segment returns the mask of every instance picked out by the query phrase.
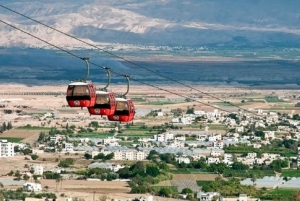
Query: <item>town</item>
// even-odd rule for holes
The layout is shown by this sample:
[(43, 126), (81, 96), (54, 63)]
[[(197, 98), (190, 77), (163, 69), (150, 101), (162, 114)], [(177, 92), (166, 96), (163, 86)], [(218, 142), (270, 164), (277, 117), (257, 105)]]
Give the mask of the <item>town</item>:
[[(152, 199), (157, 197), (205, 201), (278, 200), (285, 192), (290, 196), (297, 194), (300, 183), (300, 174), (298, 170), (300, 163), (300, 119), (297, 97), (293, 97), (294, 91), (257, 92), (250, 94), (240, 93), (237, 97), (235, 89), (230, 92), (225, 90), (221, 94), (231, 100), (227, 102), (214, 102), (206, 97), (193, 96), (189, 100), (145, 93), (144, 95), (132, 95), (132, 99), (136, 101), (136, 119), (129, 123), (110, 122), (104, 117), (89, 116), (86, 111), (67, 108), (63, 103), (64, 95), (50, 94), (10, 94), (11, 98), (3, 99), (1, 110), (2, 119), (0, 148), (1, 164), (5, 164), (1, 169), (1, 195), (21, 200), (55, 199), (60, 200), (94, 200), (95, 197), (82, 196), (87, 192), (101, 195), (101, 201), (111, 198), (119, 200), (128, 200), (127, 196), (112, 197), (112, 191), (133, 195), (132, 199)], [(210, 102), (214, 107), (199, 106), (196, 100)], [(44, 105), (50, 105), (50, 101), (52, 106), (45, 110)], [(32, 104), (26, 104), (29, 97)], [(139, 94), (141, 89), (137, 87)], [(143, 196), (148, 194), (148, 198)]]

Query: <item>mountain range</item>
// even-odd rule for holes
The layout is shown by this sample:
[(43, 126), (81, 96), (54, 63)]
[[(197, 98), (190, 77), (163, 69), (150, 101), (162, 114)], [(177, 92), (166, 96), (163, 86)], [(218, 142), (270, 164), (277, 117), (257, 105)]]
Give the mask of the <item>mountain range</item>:
[[(0, 4), (68, 33), (94, 44), (105, 47), (115, 47), (129, 49), (133, 46), (145, 46), (149, 47), (156, 46), (184, 46), (197, 47), (206, 46), (230, 48), (259, 47), (300, 47), (300, 14), (298, 10), (300, 6), (300, 0), (274, 0), (270, 1), (262, 0), (156, 0), (111, 0), (107, 1), (101, 0), (84, 0), (80, 1), (66, 0), (61, 1), (53, 0), (0, 0)], [(61, 34), (0, 7), (0, 19), (24, 30), (51, 43), (67, 47), (85, 47), (82, 43)], [(45, 43), (39, 41), (0, 22), (0, 46), (16, 47), (20, 46), (33, 47), (46, 47)]]

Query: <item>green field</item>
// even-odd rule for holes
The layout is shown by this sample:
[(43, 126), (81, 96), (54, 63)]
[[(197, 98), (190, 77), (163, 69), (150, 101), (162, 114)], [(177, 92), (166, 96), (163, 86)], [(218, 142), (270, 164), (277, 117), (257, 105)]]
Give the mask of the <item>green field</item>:
[(300, 170), (294, 169), (296, 170), (284, 169), (283, 168), (281, 176), (284, 177), (300, 177)]
[(131, 141), (122, 141), (118, 143), (122, 146), (131, 147), (133, 143), (134, 144), (135, 143)]
[(212, 130), (226, 130), (227, 128), (227, 126), (223, 124), (208, 124), (209, 129)]
[(44, 127), (30, 126), (24, 126), (22, 127), (18, 127), (15, 129), (24, 130), (37, 130), (46, 131), (50, 131), (51, 129), (51, 127)]
[(273, 170), (252, 170), (254, 169), (246, 170), (240, 170), (226, 169), (223, 174), (224, 177), (240, 177), (247, 178), (252, 176), (250, 175), (254, 175), (258, 178), (261, 178), (265, 176), (275, 176), (275, 174)]
[(267, 192), (268, 193), (259, 197), (263, 200), (274, 200), (291, 201), (293, 200), (292, 197), (295, 191), (294, 189), (273, 189), (275, 190), (271, 190)]
[(248, 103), (247, 102), (243, 103), (228, 102), (215, 102), (214, 104), (221, 106), (233, 106), (231, 107), (239, 106), (248, 105)]
[(4, 137), (0, 137), (0, 140), (5, 139), (9, 142), (13, 142), (18, 143), (24, 139), (25, 138), (16, 138)]
[(281, 99), (277, 96), (266, 96), (265, 99), (268, 103), (272, 103), (283, 102), (285, 101)]
[(85, 137), (104, 138), (111, 137), (115, 134), (112, 133), (104, 132), (89, 132), (85, 133), (79, 133), (73, 137)]
[(244, 101), (251, 103), (265, 103), (265, 100), (263, 99), (257, 99), (249, 98), (247, 98), (242, 100), (246, 100)]

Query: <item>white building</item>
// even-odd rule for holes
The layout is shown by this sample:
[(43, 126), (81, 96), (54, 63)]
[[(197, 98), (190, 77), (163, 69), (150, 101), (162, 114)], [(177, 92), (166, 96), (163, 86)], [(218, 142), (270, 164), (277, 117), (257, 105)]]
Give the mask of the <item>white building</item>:
[(114, 159), (117, 160), (145, 160), (148, 155), (147, 153), (146, 155), (146, 153), (142, 151), (132, 150), (120, 150), (112, 152), (114, 153)]
[(166, 133), (154, 135), (154, 140), (160, 142), (171, 140), (175, 139), (174, 138), (174, 134), (166, 132)]
[(220, 159), (217, 157), (208, 157), (207, 162), (207, 164), (209, 164), (216, 163), (214, 164), (220, 163)]
[(74, 147), (72, 143), (70, 143), (64, 142), (62, 146), (62, 150), (68, 152), (70, 152), (74, 150)]
[(199, 201), (211, 201), (216, 197), (220, 197), (220, 194), (217, 192), (205, 192), (207, 193), (203, 192), (198, 192), (197, 194), (197, 198), (199, 198)]
[(35, 171), (34, 172), (33, 174), (36, 175), (43, 175), (43, 166), (38, 164), (35, 165), (30, 168)]
[(122, 140), (120, 139), (115, 138), (113, 137), (109, 137), (104, 139), (103, 138), (102, 144), (104, 145), (108, 145), (109, 146), (111, 144), (115, 144), (119, 145), (119, 143), (118, 142)]
[(190, 162), (190, 158), (184, 156), (182, 157), (177, 157), (176, 160), (179, 164), (181, 163), (190, 164), (191, 160)]
[(54, 141), (56, 143), (60, 141), (61, 141), (65, 140), (65, 136), (63, 135), (56, 134), (55, 136), (50, 136), (50, 141)]
[(224, 158), (223, 162), (228, 165), (231, 165), (233, 162), (233, 155), (231, 154), (224, 154)]
[(14, 156), (14, 143), (10, 142), (9, 142), (6, 140), (0, 140), (0, 157), (9, 157)]
[(216, 157), (217, 156), (221, 156), (224, 152), (225, 151), (219, 150), (211, 150), (210, 155)]
[(218, 141), (213, 142), (213, 146), (214, 148), (223, 149), (224, 145), (224, 144), (222, 140), (218, 140)]
[(275, 131), (264, 131), (265, 135), (265, 139), (274, 139), (275, 137)]
[(27, 182), (23, 184), (23, 189), (26, 191), (32, 191), (36, 192), (37, 191), (41, 191), (42, 189), (41, 184), (35, 183), (29, 183)]
[(222, 138), (221, 134), (212, 134), (212, 135), (208, 137), (208, 141), (214, 142), (215, 141), (222, 140)]
[(88, 166), (89, 169), (98, 168), (104, 169), (111, 170), (115, 172), (119, 171), (120, 169), (124, 168), (124, 166), (119, 164), (111, 163), (107, 163), (99, 162), (101, 163), (95, 162), (97, 163), (93, 163)]

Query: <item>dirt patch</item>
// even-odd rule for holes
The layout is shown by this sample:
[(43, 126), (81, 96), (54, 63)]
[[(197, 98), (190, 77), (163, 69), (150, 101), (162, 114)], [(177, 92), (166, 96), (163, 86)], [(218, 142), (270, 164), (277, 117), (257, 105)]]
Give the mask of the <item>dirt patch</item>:
[(174, 180), (215, 180), (215, 178), (219, 175), (215, 174), (174, 174), (173, 179)]
[(129, 193), (131, 189), (130, 188), (127, 182), (119, 181), (98, 181), (78, 180), (63, 180), (62, 183), (58, 183), (54, 180), (48, 180), (44, 179), (40, 181), (43, 187), (47, 186), (49, 187), (49, 191), (57, 191), (55, 190), (64, 191), (80, 192), (84, 192), (111, 193), (116, 192), (125, 193)]
[(35, 130), (24, 130), (16, 129), (12, 129), (7, 131), (6, 132), (1, 134), (0, 137), (19, 138), (23, 138), (22, 142), (26, 143), (30, 143), (31, 144), (37, 140), (39, 135), (41, 131)]

